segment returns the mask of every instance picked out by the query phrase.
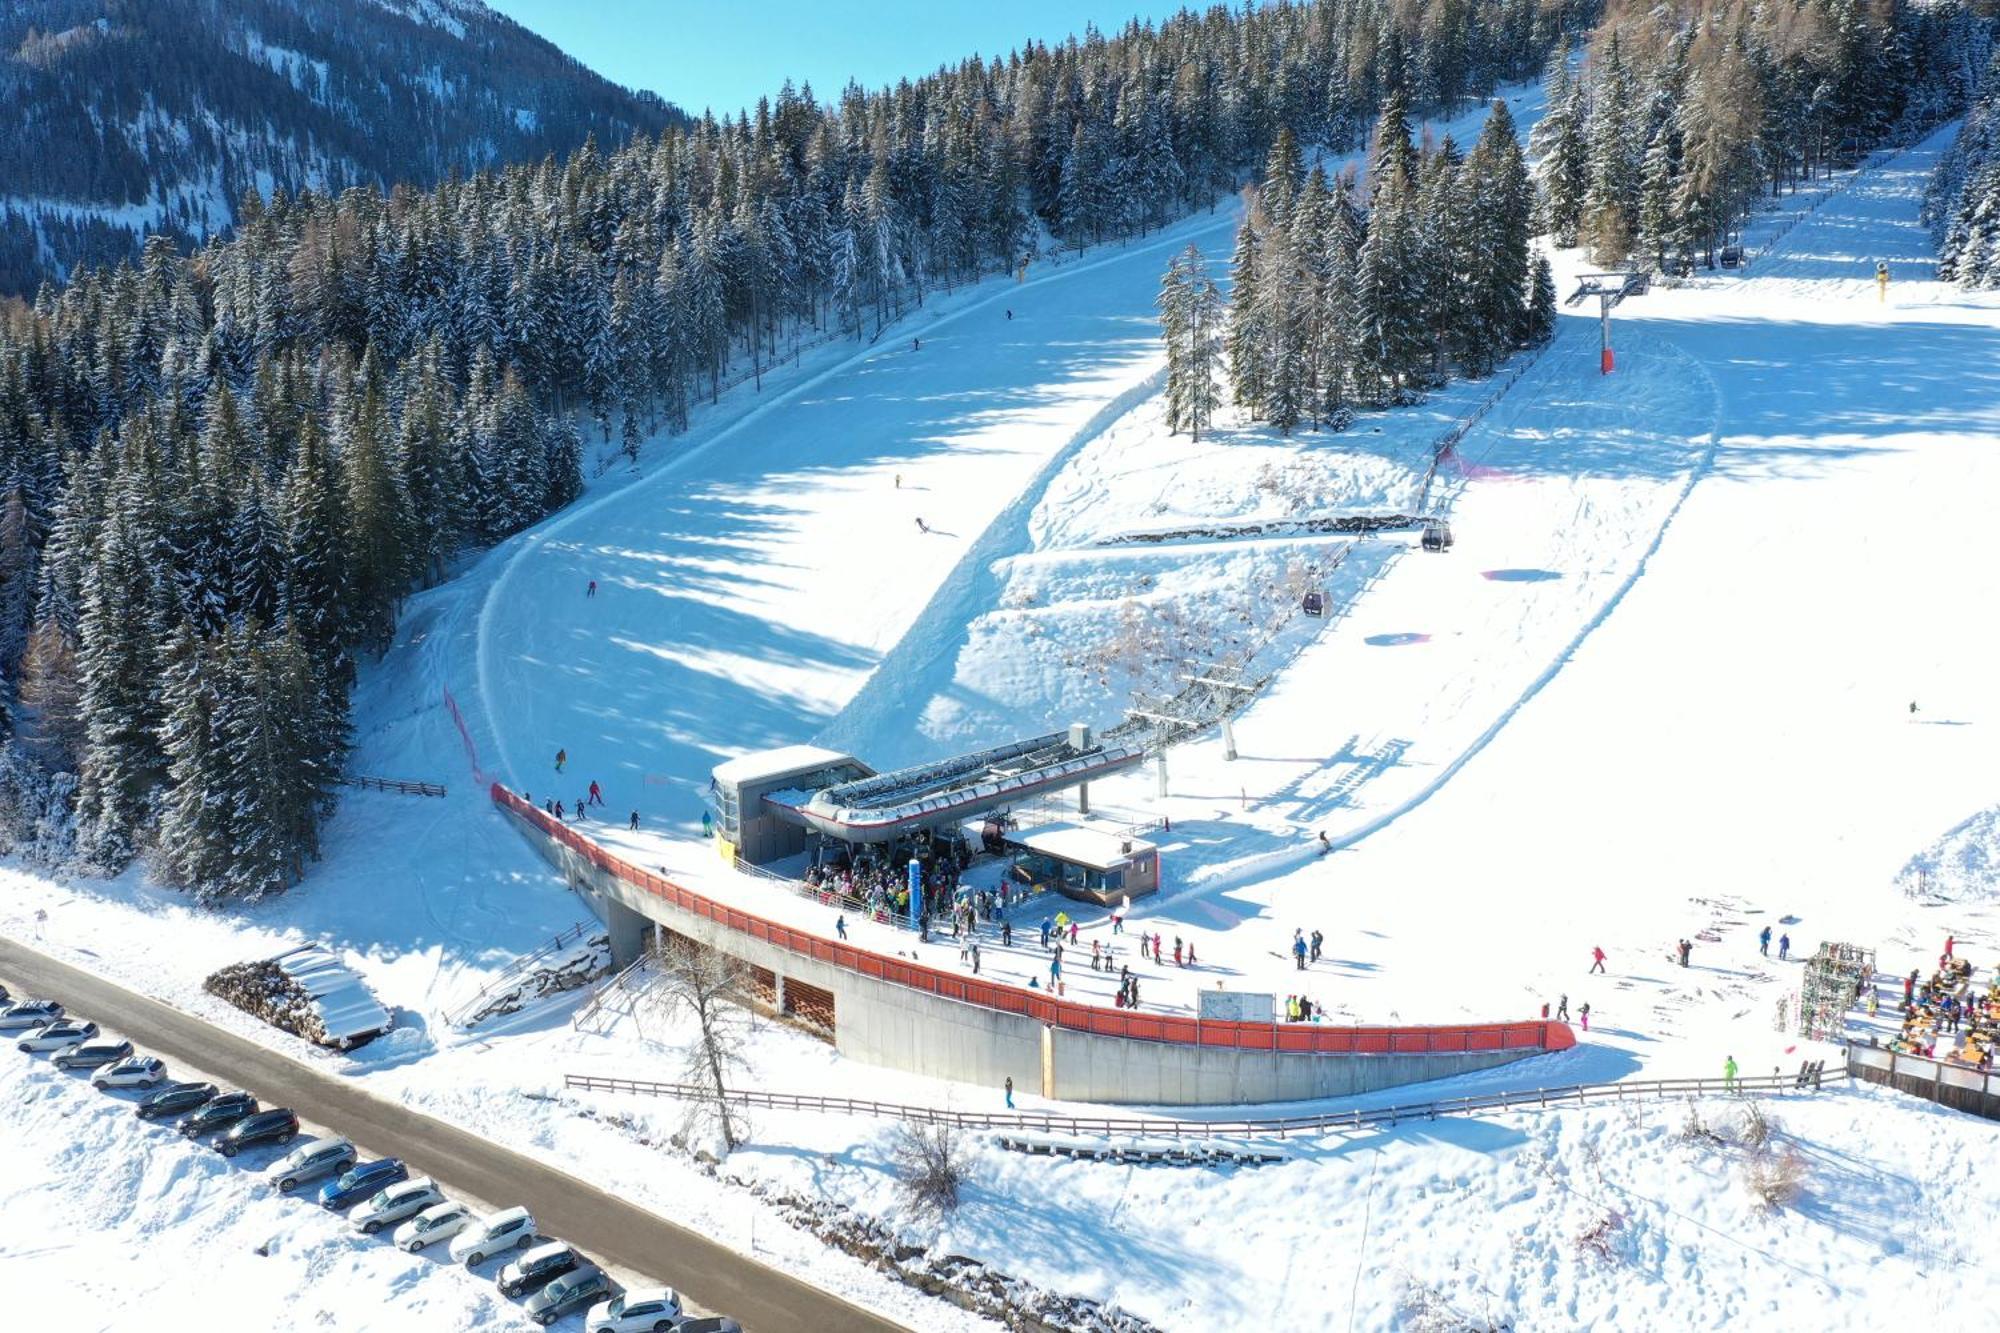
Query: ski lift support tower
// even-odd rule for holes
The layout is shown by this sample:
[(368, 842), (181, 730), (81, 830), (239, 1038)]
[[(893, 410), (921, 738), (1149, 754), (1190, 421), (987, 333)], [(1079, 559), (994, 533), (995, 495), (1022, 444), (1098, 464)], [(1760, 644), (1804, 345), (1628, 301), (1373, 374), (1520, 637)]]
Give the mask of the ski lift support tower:
[(1600, 300), (1601, 355), (1600, 362), (1601, 373), (1610, 374), (1614, 367), (1614, 358), (1609, 336), (1609, 311), (1625, 298), (1644, 294), (1650, 287), (1650, 275), (1642, 272), (1581, 273), (1576, 290), (1564, 303), (1573, 306), (1594, 295)]

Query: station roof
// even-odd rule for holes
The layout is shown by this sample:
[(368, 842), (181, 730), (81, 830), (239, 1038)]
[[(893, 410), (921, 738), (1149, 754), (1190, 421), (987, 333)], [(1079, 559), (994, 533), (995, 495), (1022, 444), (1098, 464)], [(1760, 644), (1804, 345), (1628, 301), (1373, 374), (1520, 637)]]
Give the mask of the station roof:
[(1040, 853), (1064, 862), (1101, 870), (1120, 868), (1133, 858), (1154, 851), (1154, 844), (1106, 826), (1054, 823), (1011, 834), (1006, 839), (1007, 843), (1023, 850)]
[(842, 763), (855, 763), (853, 757), (841, 752), (807, 744), (795, 744), (744, 754), (715, 766), (713, 776), (715, 780), (739, 785), (751, 782), (765, 781), (807, 772)]

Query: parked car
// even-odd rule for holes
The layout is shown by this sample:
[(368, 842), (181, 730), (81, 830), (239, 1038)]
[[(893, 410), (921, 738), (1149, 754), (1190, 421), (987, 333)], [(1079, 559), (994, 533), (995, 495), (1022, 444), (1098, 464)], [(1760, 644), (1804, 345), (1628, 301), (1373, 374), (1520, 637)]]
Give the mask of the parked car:
[(682, 1303), (678, 1293), (672, 1288), (653, 1287), (634, 1289), (592, 1308), (586, 1320), (586, 1333), (666, 1333), (677, 1325), (681, 1315)]
[(263, 1144), (289, 1144), (299, 1133), (299, 1122), (295, 1113), (285, 1108), (275, 1108), (244, 1117), (232, 1126), (215, 1145), (225, 1157), (233, 1157), (246, 1148)]
[(393, 1242), (401, 1249), (415, 1254), (430, 1244), (455, 1236), (477, 1219), (470, 1207), (462, 1202), (448, 1200), (425, 1209), (400, 1225), (392, 1235)]
[(559, 1276), (532, 1294), (524, 1304), (524, 1311), (539, 1324), (546, 1326), (569, 1313), (605, 1302), (618, 1294), (616, 1285), (603, 1270), (591, 1264), (583, 1263)]
[(93, 1085), (101, 1089), (120, 1087), (153, 1087), (165, 1080), (167, 1070), (163, 1060), (152, 1056), (129, 1056), (105, 1067), (99, 1068), (92, 1078)]
[(269, 1168), (268, 1173), (279, 1193), (291, 1193), (302, 1184), (328, 1174), (344, 1171), (353, 1166), (358, 1155), (353, 1145), (342, 1136), (314, 1139), (294, 1149)]
[(699, 1318), (686, 1319), (674, 1326), (674, 1333), (743, 1333), (740, 1323), (735, 1319), (724, 1316), (711, 1316)]
[(4, 983), (0, 983), (0, 1007), (6, 1006), (10, 1001), (11, 995)]
[(383, 1158), (353, 1166), (337, 1179), (323, 1186), (318, 1197), (321, 1206), (330, 1211), (341, 1211), (372, 1196), (386, 1186), (409, 1178), (407, 1166), (398, 1158)]
[(517, 1207), (501, 1211), (467, 1224), (453, 1240), (449, 1250), (452, 1260), (474, 1267), (510, 1248), (526, 1249), (534, 1243), (536, 1236), (534, 1220), (527, 1209)]
[(520, 1258), (504, 1266), (495, 1277), (502, 1294), (511, 1298), (538, 1290), (555, 1279), (578, 1268), (581, 1260), (570, 1246), (561, 1242), (551, 1242), (527, 1250)]
[(51, 1061), (54, 1066), (65, 1069), (96, 1069), (133, 1057), (134, 1047), (128, 1039), (105, 1039), (72, 1043), (55, 1052)]
[(0, 1010), (0, 1031), (21, 1031), (42, 1026), (61, 1018), (64, 1013), (63, 1007), (59, 1002), (39, 1000), (30, 1000), (11, 1004)]
[(97, 1037), (100, 1031), (94, 1022), (63, 1019), (50, 1022), (34, 1030), (17, 1042), (17, 1048), (25, 1052), (33, 1052), (57, 1050)]
[(179, 1125), (179, 1131), (183, 1136), (192, 1139), (229, 1129), (243, 1119), (259, 1112), (259, 1105), (253, 1097), (243, 1091), (219, 1094), (201, 1105)]
[(428, 1208), (444, 1201), (444, 1195), (429, 1176), (420, 1176), (384, 1188), (367, 1200), (350, 1216), (349, 1225), (363, 1234), (371, 1236), (385, 1227), (394, 1225)]
[(135, 1114), (142, 1120), (160, 1119), (196, 1109), (215, 1097), (218, 1092), (214, 1084), (203, 1082), (176, 1082), (145, 1097), (135, 1106)]

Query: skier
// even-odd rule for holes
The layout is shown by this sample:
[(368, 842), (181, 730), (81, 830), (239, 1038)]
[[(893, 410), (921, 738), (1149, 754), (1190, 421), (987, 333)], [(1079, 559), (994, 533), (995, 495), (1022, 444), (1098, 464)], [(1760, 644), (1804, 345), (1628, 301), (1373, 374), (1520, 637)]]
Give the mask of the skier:
[(1173, 956), (1177, 967), (1182, 965), (1183, 951), (1183, 944), (1181, 938), (1177, 935), (1174, 939), (1173, 950)]
[(1594, 947), (1592, 952), (1593, 958), (1593, 964), (1589, 971), (1595, 973), (1602, 973), (1606, 971), (1605, 964), (1607, 956), (1601, 947)]
[(1732, 1054), (1725, 1058), (1724, 1069), (1724, 1078), (1725, 1088), (1729, 1090), (1735, 1090), (1738, 1066)]
[(1308, 947), (1302, 935), (1295, 938), (1292, 948), (1297, 970), (1306, 970)]
[(920, 339), (916, 338), (913, 338), (912, 343), (912, 351), (915, 352), (919, 350), (920, 346)]
[(1318, 835), (1319, 845), (1319, 855), (1329, 854), (1332, 849), (1326, 834), (1322, 830)]
[(1005, 313), (1007, 320), (1011, 321), (1013, 317), (1013, 313), (1010, 307)]
[(594, 598), (597, 587), (597, 582), (593, 579), (587, 583), (587, 599)]
[(1101, 971), (1101, 953), (1100, 942), (1094, 939), (1091, 958), (1091, 967), (1093, 971)]
[(1049, 948), (1050, 937), (1053, 927), (1052, 921), (1046, 915), (1040, 924), (1041, 947), (1045, 950)]
[(567, 757), (565, 749), (559, 748), (555, 757), (555, 772), (562, 773)]
[(629, 826), (630, 830), (635, 831), (639, 830), (639, 824), (640, 818), (639, 813), (635, 808), (630, 815)]
[(1013, 1091), (1013, 1080), (1009, 1075), (1004, 1082), (1004, 1096), (1007, 1109), (1014, 1110)]
[(1156, 931), (1152, 938), (1152, 946), (1153, 958), (1156, 965), (1160, 964), (1162, 960), (1162, 938)]
[(980, 972), (980, 947), (976, 940), (970, 945), (970, 957), (972, 972), (977, 976)]
[(1788, 933), (1780, 935), (1779, 946), (1779, 956), (1781, 961), (1788, 960), (1790, 942)]
[(1196, 958), (1194, 942), (1190, 939), (1187, 949), (1187, 966), (1192, 967), (1196, 965)]
[(1568, 1021), (1570, 1016), (1567, 996), (1566, 993), (1560, 996), (1556, 1016), (1559, 1021)]
[(921, 533), (927, 534), (931, 531), (921, 516), (916, 516), (915, 521), (916, 525)]
[(1691, 941), (1683, 938), (1678, 944), (1679, 958), (1679, 965), (1684, 969), (1688, 967), (1692, 946)]
[(1759, 934), (1760, 952), (1763, 956), (1768, 956), (1772, 932), (1770, 926), (1766, 925)]
[(847, 928), (847, 924), (845, 920), (844, 914), (839, 914), (835, 923), (837, 938), (844, 941), (848, 939)]
[(1582, 1030), (1588, 1033), (1591, 1008), (1590, 1004), (1586, 1001), (1579, 1007), (1579, 1019)]
[(1012, 932), (1011, 921), (1002, 920), (1001, 933), (1003, 946), (1011, 948), (1011, 936)]
[(1944, 958), (1949, 959), (1954, 956), (1955, 946), (1955, 935), (1948, 934), (1944, 947), (1943, 954)]
[(1909, 713), (1913, 718), (1918, 712), (1918, 704), (1912, 700), (1908, 706)]
[(1322, 932), (1315, 929), (1310, 938), (1310, 961), (1316, 963), (1322, 957), (1323, 936)]
[(588, 804), (603, 805), (600, 784), (593, 780), (589, 785), (588, 794)]
[(564, 811), (564, 803), (557, 799), (554, 803), (554, 814), (557, 819), (561, 820), (565, 818)]

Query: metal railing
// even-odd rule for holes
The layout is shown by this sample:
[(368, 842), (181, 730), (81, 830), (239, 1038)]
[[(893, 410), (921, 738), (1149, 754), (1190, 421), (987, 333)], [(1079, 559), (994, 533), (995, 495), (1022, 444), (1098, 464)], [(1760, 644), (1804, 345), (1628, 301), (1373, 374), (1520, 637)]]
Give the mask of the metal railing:
[(596, 987), (591, 996), (572, 1016), (572, 1030), (582, 1030), (602, 1012), (608, 1000), (615, 995), (623, 995), (629, 992), (636, 973), (646, 968), (652, 958), (647, 954), (643, 953)]
[[(1006, 1129), (1089, 1135), (1133, 1135), (1176, 1138), (1272, 1135), (1282, 1138), (1295, 1134), (1373, 1127), (1487, 1112), (1575, 1108), (1601, 1102), (1627, 1103), (1681, 1096), (1819, 1091), (1824, 1074), (1809, 1067), (1796, 1074), (1755, 1077), (1646, 1080), (1527, 1089), (1488, 1095), (1294, 1117), (1221, 1120), (1192, 1120), (1163, 1117), (1081, 1117), (1030, 1111), (982, 1112), (891, 1103), (862, 1099), (732, 1089), (723, 1095), (730, 1104), (754, 1108), (865, 1116), (973, 1130)], [(565, 1074), (565, 1088), (576, 1091), (626, 1093), (684, 1100), (712, 1100), (712, 1093), (697, 1085)], [(1848, 1077), (1844, 1070), (1835, 1070), (1835, 1079)]]
[(489, 997), (507, 989), (538, 963), (580, 939), (591, 929), (602, 929), (594, 922), (578, 922), (560, 932), (547, 943), (530, 953), (517, 958), (504, 973), (485, 985), (473, 996), (445, 1013), (446, 1021), (452, 1026), (460, 1026)]
[(1467, 1024), (1352, 1027), (1318, 1023), (1284, 1024), (1214, 1020), (1172, 1014), (1113, 1009), (878, 953), (768, 919), (708, 897), (634, 865), (495, 783), (489, 790), (490, 799), (530, 828), (572, 852), (580, 861), (673, 908), (772, 947), (869, 979), (1067, 1030), (1123, 1039), (1292, 1054), (1442, 1054), (1555, 1051), (1575, 1046), (1575, 1034), (1567, 1023), (1542, 1019)]

